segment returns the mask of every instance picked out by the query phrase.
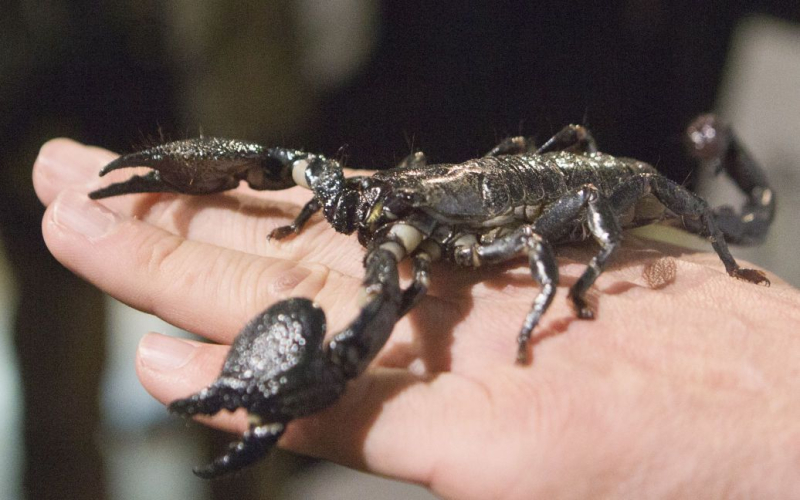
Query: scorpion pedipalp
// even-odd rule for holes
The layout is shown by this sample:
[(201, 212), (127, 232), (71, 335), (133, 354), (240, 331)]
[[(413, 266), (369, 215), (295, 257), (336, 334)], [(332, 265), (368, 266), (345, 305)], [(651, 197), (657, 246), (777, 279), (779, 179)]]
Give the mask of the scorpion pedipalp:
[(104, 167), (100, 173), (101, 177), (113, 171), (130, 167), (148, 167), (154, 170), (144, 175), (136, 175), (126, 181), (116, 183), (89, 193), (93, 200), (124, 194), (156, 192), (170, 192), (196, 195), (216, 193), (235, 188), (244, 179), (253, 189), (266, 190), (286, 189), (295, 185), (292, 175), (292, 167), (295, 162), (306, 157), (305, 153), (283, 148), (267, 148), (251, 142), (210, 137), (202, 137), (168, 143), (119, 157)]

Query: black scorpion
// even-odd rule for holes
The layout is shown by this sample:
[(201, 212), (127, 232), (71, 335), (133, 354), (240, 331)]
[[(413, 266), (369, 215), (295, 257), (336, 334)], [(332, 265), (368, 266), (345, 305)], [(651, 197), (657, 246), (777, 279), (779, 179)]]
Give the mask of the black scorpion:
[[(430, 263), (443, 258), (465, 267), (476, 267), (526, 256), (540, 289), (518, 335), (517, 362), (526, 362), (530, 336), (555, 296), (559, 272), (551, 245), (593, 238), (600, 247), (568, 294), (579, 318), (594, 317), (584, 297), (622, 240), (622, 230), (670, 218), (683, 220), (685, 229), (708, 238), (729, 275), (756, 284), (770, 285), (762, 271), (740, 268), (730, 253), (726, 242), (750, 244), (763, 240), (774, 214), (775, 197), (764, 175), (728, 129), (711, 115), (699, 117), (687, 130), (691, 153), (701, 162), (728, 174), (748, 198), (739, 211), (727, 206), (711, 209), (703, 199), (659, 174), (648, 163), (599, 153), (591, 135), (583, 126), (569, 125), (540, 147), (524, 136), (506, 139), (485, 156), (460, 164), (427, 165), (423, 153), (410, 154), (398, 167), (368, 176), (345, 178), (339, 162), (323, 156), (285, 148), (265, 148), (254, 143), (206, 137), (169, 143), (114, 159), (99, 175), (124, 167), (147, 166), (153, 171), (90, 193), (96, 199), (128, 193), (161, 192), (207, 194), (233, 189), (243, 180), (256, 190), (279, 190), (301, 185), (314, 194), (291, 225), (277, 228), (269, 235), (276, 240), (297, 233), (318, 210), (339, 233), (356, 233), (366, 249), (363, 307), (354, 321), (325, 344), (325, 314), (308, 299), (294, 298), (275, 304), (249, 322), (234, 341), (218, 380), (193, 396), (170, 403), (169, 411), (186, 416), (246, 408), (251, 423), (241, 440), (210, 465), (195, 468), (196, 474), (207, 479), (240, 469), (267, 455), (292, 419), (310, 415), (332, 404), (343, 393), (347, 381), (362, 373), (385, 344), (396, 322), (427, 293)], [(412, 283), (401, 290), (397, 264), (407, 257), (413, 262)]]

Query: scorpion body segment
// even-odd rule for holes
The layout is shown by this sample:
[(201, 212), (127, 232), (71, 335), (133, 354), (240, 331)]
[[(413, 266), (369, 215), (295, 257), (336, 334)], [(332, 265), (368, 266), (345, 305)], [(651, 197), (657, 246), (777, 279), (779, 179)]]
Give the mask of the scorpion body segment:
[(370, 183), (404, 201), (385, 204), (396, 206), (405, 211), (416, 210), (443, 224), (479, 231), (483, 229), (534, 222), (544, 208), (570, 192), (587, 185), (593, 185), (607, 198), (621, 182), (641, 173), (657, 173), (653, 167), (640, 161), (597, 153), (591, 156), (565, 152), (493, 157), (489, 156), (458, 164), (436, 165), (412, 168), (399, 168), (378, 172), (370, 178)]
[[(203, 194), (229, 190), (245, 180), (253, 190), (275, 190), (300, 185), (314, 194), (292, 224), (275, 229), (269, 236), (277, 240), (300, 232), (313, 214), (320, 212), (337, 232), (356, 233), (366, 249), (364, 287), (365, 302), (355, 320), (325, 343), (326, 324), (323, 312), (306, 299), (290, 299), (271, 306), (251, 321), (236, 338), (219, 378), (208, 388), (171, 404), (170, 411), (186, 416), (245, 408), (250, 416), (250, 430), (220, 458), (194, 472), (203, 477), (214, 477), (243, 468), (267, 454), (291, 420), (314, 413), (333, 403), (344, 392), (347, 381), (361, 374), (384, 346), (396, 322), (424, 297), (429, 285), (431, 263), (442, 258), (466, 267), (497, 264), (522, 256), (528, 259), (531, 275), (540, 287), (517, 336), (517, 362), (527, 362), (530, 337), (554, 298), (559, 276), (552, 245), (593, 238), (600, 247), (568, 294), (579, 318), (595, 316), (584, 297), (622, 241), (622, 230), (665, 219), (681, 220), (687, 230), (708, 238), (730, 276), (757, 284), (770, 284), (762, 271), (741, 268), (729, 252), (726, 240), (753, 244), (763, 239), (774, 214), (775, 198), (762, 172), (726, 126), (710, 115), (699, 117), (687, 130), (690, 151), (700, 162), (728, 174), (748, 198), (743, 207), (711, 207), (698, 196), (662, 176), (646, 162), (599, 153), (594, 140), (586, 128), (570, 124), (538, 149), (529, 138), (507, 138), (483, 157), (460, 164), (427, 165), (424, 153), (413, 153), (396, 168), (365, 176), (346, 178), (338, 161), (297, 150), (265, 147), (242, 141), (208, 138), (178, 141), (121, 157), (105, 167), (101, 173), (132, 166), (151, 166), (152, 172), (92, 192), (92, 199), (146, 191)], [(403, 290), (398, 279), (398, 262), (410, 258), (413, 268), (411, 284)]]

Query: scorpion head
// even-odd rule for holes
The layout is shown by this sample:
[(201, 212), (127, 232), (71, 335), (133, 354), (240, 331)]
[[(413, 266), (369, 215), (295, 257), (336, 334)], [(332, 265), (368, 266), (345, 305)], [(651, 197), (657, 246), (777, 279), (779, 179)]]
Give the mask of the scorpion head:
[(410, 210), (421, 203), (417, 194), (406, 189), (398, 190), (373, 178), (362, 178), (358, 186), (359, 204), (357, 215), (359, 228), (363, 233), (371, 235), (380, 227), (388, 222), (400, 219), (407, 215)]
[(325, 319), (323, 311), (305, 299), (290, 299), (272, 306), (248, 323), (234, 342), (218, 379), (208, 387), (186, 398), (177, 400), (170, 404), (169, 411), (182, 416), (213, 415), (223, 409), (232, 411), (242, 407), (248, 411), (250, 427), (240, 442), (232, 446), (226, 454), (207, 467), (196, 468), (195, 473), (203, 477), (213, 477), (242, 467), (264, 456), (275, 443), (283, 432), (285, 424), (294, 418), (314, 413), (338, 397), (344, 388), (344, 375), (329, 361), (323, 346)]

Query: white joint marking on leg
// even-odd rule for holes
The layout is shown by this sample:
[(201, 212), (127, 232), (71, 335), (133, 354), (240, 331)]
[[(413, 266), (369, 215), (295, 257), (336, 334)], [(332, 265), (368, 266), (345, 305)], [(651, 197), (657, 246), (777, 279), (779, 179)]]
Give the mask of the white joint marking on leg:
[(309, 164), (308, 160), (304, 159), (301, 159), (294, 162), (292, 166), (292, 177), (295, 183), (300, 186), (311, 189), (310, 188), (305, 175), (306, 170)]
[(430, 239), (425, 239), (420, 245), (420, 250), (425, 253), (429, 256), (431, 261), (438, 261), (441, 257), (441, 247), (435, 241)]
[(390, 229), (389, 233), (397, 237), (407, 253), (412, 252), (422, 241), (424, 236), (420, 231), (413, 226), (403, 223), (395, 223)]
[(398, 262), (404, 258), (406, 254), (406, 250), (402, 244), (392, 241), (382, 243), (379, 248), (389, 251), (393, 253), (396, 258), (397, 262)]
[(458, 247), (459, 246), (471, 246), (477, 244), (477, 239), (476, 235), (472, 234), (464, 234), (454, 241), (454, 246)]
[(426, 289), (430, 287), (430, 279), (428, 275), (426, 274), (422, 274), (422, 275), (418, 277), (418, 280), (422, 287), (427, 288)]
[(476, 235), (472, 234), (465, 234), (458, 238), (454, 242), (454, 246), (457, 250), (462, 249), (469, 252), (472, 266), (476, 268), (481, 266), (481, 261), (477, 251), (478, 243)]

